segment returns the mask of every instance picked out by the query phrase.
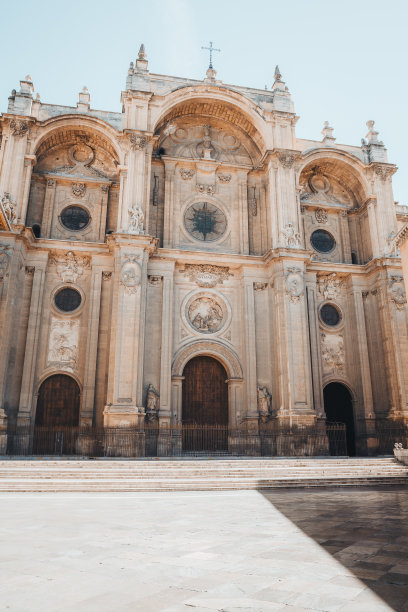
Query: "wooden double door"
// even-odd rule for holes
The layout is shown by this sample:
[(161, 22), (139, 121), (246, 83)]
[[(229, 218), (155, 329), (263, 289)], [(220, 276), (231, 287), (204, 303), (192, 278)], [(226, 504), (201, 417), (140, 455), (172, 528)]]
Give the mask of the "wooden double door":
[(183, 449), (187, 451), (222, 451), (227, 449), (228, 441), (228, 396), (227, 373), (221, 363), (209, 356), (200, 356), (194, 358), (187, 363), (183, 373), (184, 377), (182, 399), (183, 443)]

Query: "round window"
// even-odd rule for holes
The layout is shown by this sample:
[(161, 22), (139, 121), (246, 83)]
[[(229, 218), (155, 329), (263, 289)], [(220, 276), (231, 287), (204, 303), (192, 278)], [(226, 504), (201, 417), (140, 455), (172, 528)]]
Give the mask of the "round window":
[(225, 232), (227, 224), (226, 218), (223, 212), (217, 207), (208, 202), (199, 202), (188, 207), (184, 215), (184, 225), (190, 235), (199, 240), (204, 241), (211, 241), (216, 240), (222, 236)]
[(77, 309), (81, 303), (82, 300), (81, 295), (77, 290), (70, 288), (63, 288), (56, 294), (54, 300), (55, 304), (59, 310), (66, 312), (71, 312)]
[(314, 249), (319, 252), (324, 253), (328, 253), (333, 250), (336, 244), (335, 240), (331, 234), (324, 230), (320, 229), (314, 231), (310, 237), (311, 243)]
[(67, 229), (76, 231), (81, 230), (87, 226), (90, 220), (90, 216), (86, 210), (78, 206), (69, 206), (62, 211), (60, 219), (62, 223)]
[(331, 326), (335, 326), (341, 321), (341, 317), (340, 313), (336, 307), (331, 304), (324, 304), (320, 310), (320, 315), (321, 319), (326, 325)]

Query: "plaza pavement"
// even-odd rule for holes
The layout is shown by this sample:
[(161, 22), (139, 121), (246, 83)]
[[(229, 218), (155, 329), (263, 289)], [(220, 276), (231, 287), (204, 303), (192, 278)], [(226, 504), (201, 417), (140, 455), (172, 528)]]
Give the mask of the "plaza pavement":
[(208, 492), (39, 494), (0, 494), (0, 609), (16, 611), (107, 611), (174, 612), (200, 610), (237, 611), (242, 612), (322, 610), (347, 612), (408, 611), (408, 488), (389, 487), (381, 489), (296, 489), (263, 493), (259, 491)]

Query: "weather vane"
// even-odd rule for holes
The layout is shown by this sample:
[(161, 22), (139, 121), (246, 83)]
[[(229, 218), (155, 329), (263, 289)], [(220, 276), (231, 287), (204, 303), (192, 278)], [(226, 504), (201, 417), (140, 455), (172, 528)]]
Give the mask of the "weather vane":
[(221, 52), (220, 51), (222, 50), (213, 47), (213, 42), (210, 41), (209, 44), (211, 46), (207, 47), (200, 47), (204, 50), (209, 50), (210, 52), (210, 58), (209, 69), (213, 69), (212, 60), (212, 55), (213, 51)]

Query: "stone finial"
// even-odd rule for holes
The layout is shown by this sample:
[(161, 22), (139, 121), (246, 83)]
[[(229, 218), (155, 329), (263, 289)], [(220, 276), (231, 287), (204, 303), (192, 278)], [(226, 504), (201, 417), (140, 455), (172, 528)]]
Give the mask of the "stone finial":
[(274, 73), (274, 82), (272, 86), (272, 91), (277, 91), (284, 92), (284, 94), (286, 97), (289, 92), (284, 81), (282, 79), (282, 75), (281, 73), (278, 65), (276, 65)]
[(145, 60), (147, 56), (146, 53), (144, 44), (142, 43), (139, 50), (138, 55), (138, 59), (141, 60)]
[(24, 79), (20, 81), (20, 92), (18, 93), (31, 96), (33, 94), (34, 90), (34, 86), (30, 75), (27, 75)]
[(282, 76), (280, 72), (279, 67), (280, 66), (276, 65), (274, 75), (275, 81), (281, 81)]
[(323, 142), (325, 146), (332, 146), (336, 140), (333, 136), (333, 129), (330, 125), (328, 121), (325, 121), (324, 124), (322, 131), (323, 138), (322, 142)]
[(386, 150), (382, 141), (378, 140), (378, 132), (374, 128), (375, 121), (369, 120), (366, 124), (368, 129), (368, 133), (366, 134), (367, 144), (363, 144), (363, 149), (365, 157), (365, 161), (368, 163), (373, 162), (387, 162), (387, 157)]
[(87, 87), (85, 85), (80, 93), (79, 91), (79, 98), (77, 104), (77, 108), (83, 110), (89, 110), (90, 106), (90, 95)]

